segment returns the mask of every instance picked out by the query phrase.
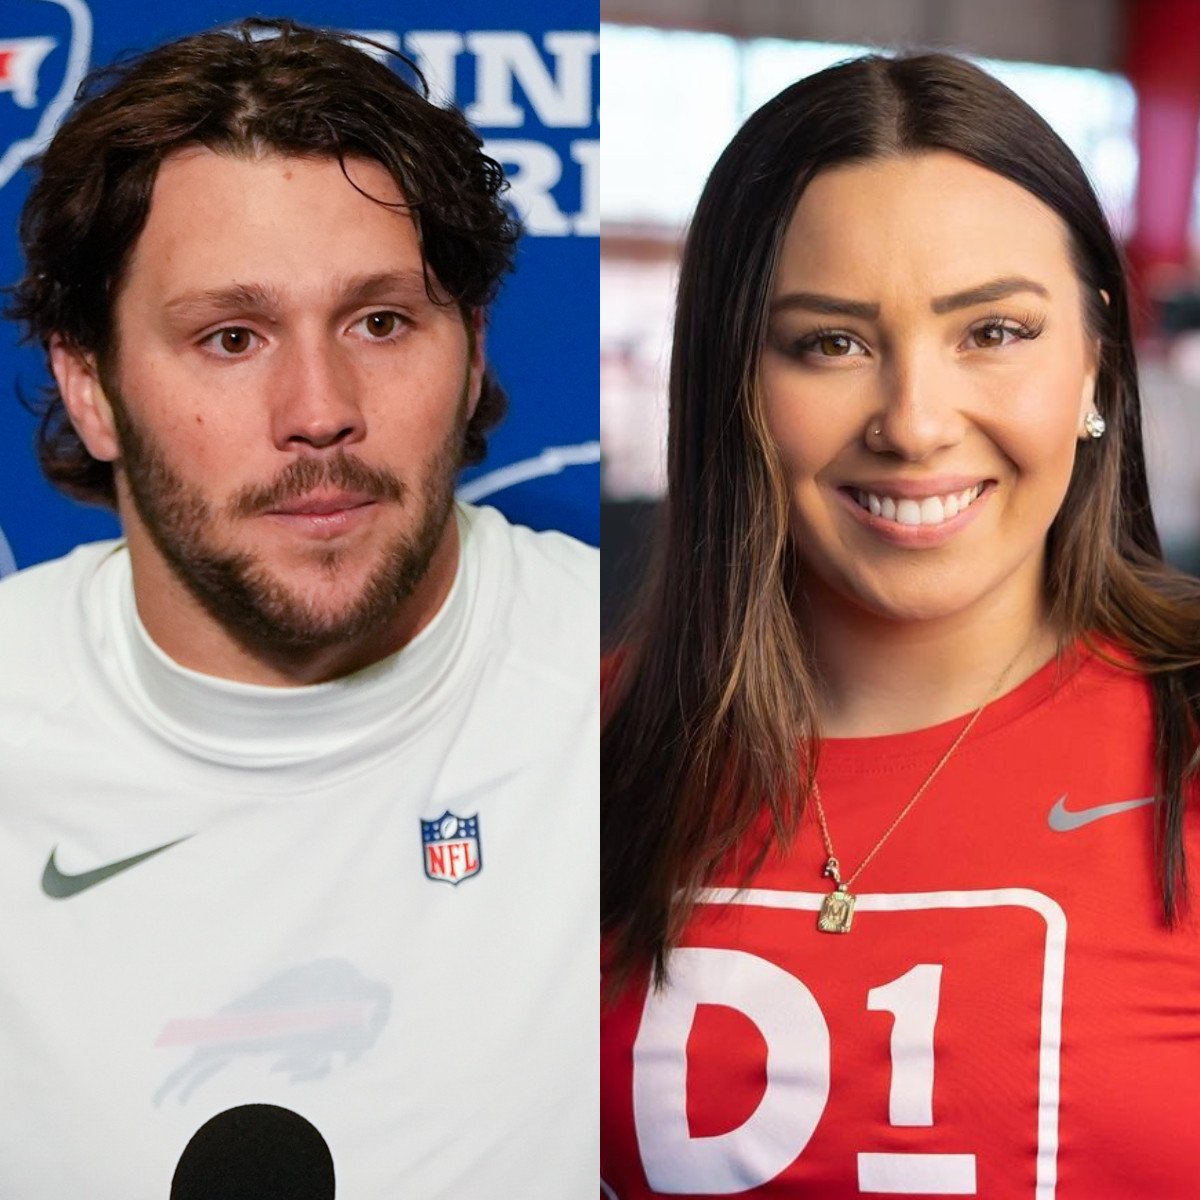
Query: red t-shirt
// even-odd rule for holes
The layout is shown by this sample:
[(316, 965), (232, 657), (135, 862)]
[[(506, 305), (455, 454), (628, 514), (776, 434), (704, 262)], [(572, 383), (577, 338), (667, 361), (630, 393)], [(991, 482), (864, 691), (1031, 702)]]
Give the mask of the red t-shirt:
[[(850, 889), (859, 897), (850, 933), (819, 933), (815, 914), (831, 885), (821, 874), (826, 854), (811, 814), (788, 854), (771, 856), (745, 892), (715, 879), (669, 963), (670, 983), (660, 994), (635, 985), (602, 1014), (602, 1195), (614, 1200), (667, 1196), (821, 1197), (978, 1195), (993, 1200), (1117, 1200), (1200, 1197), (1200, 919), (1186, 917), (1174, 932), (1165, 928), (1155, 881), (1151, 704), (1146, 680), (1089, 657), (1061, 673), (1054, 661), (987, 710), (932, 785)], [(962, 720), (908, 734), (824, 742), (817, 778), (843, 875), (856, 868), (962, 728)], [(1194, 816), (1189, 816), (1188, 845), (1200, 871)]]

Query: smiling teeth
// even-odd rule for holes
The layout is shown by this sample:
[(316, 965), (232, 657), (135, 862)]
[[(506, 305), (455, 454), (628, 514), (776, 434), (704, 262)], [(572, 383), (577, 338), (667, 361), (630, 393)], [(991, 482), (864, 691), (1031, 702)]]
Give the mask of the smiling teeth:
[(854, 492), (857, 503), (873, 515), (899, 524), (911, 526), (926, 525), (930, 526), (937, 525), (956, 516), (977, 499), (982, 489), (981, 484), (960, 492), (941, 496), (933, 496), (920, 500), (906, 498), (896, 499), (860, 490)]

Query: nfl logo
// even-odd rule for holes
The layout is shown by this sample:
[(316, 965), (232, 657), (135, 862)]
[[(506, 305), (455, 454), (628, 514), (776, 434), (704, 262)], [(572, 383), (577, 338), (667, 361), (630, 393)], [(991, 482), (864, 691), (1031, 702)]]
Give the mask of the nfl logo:
[(430, 879), (448, 882), (454, 885), (479, 873), (481, 866), (481, 854), (478, 830), (479, 822), (478, 814), (461, 818), (447, 810), (441, 817), (431, 821), (421, 820), (425, 875)]

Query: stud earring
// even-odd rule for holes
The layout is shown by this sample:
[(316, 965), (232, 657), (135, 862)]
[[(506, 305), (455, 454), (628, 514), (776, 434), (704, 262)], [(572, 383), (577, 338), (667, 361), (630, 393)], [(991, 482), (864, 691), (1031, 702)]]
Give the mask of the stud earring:
[(1099, 439), (1104, 436), (1106, 429), (1106, 421), (1099, 413), (1093, 410), (1087, 413), (1084, 420), (1084, 427), (1088, 436), (1093, 439)]

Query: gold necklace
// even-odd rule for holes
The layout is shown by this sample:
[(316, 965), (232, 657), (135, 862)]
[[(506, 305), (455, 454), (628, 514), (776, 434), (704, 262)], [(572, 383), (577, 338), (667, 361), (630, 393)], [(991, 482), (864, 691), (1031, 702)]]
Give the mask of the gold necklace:
[(819, 786), (814, 778), (812, 795), (827, 857), (822, 875), (833, 879), (835, 887), (823, 900), (816, 925), (821, 932), (846, 933), (850, 931), (857, 897), (848, 890), (909, 813), (947, 763), (1000, 690), (1004, 681), (1026, 648), (1023, 644), (998, 677), (986, 697), (918, 788), (850, 876), (843, 881), (820, 797)]

